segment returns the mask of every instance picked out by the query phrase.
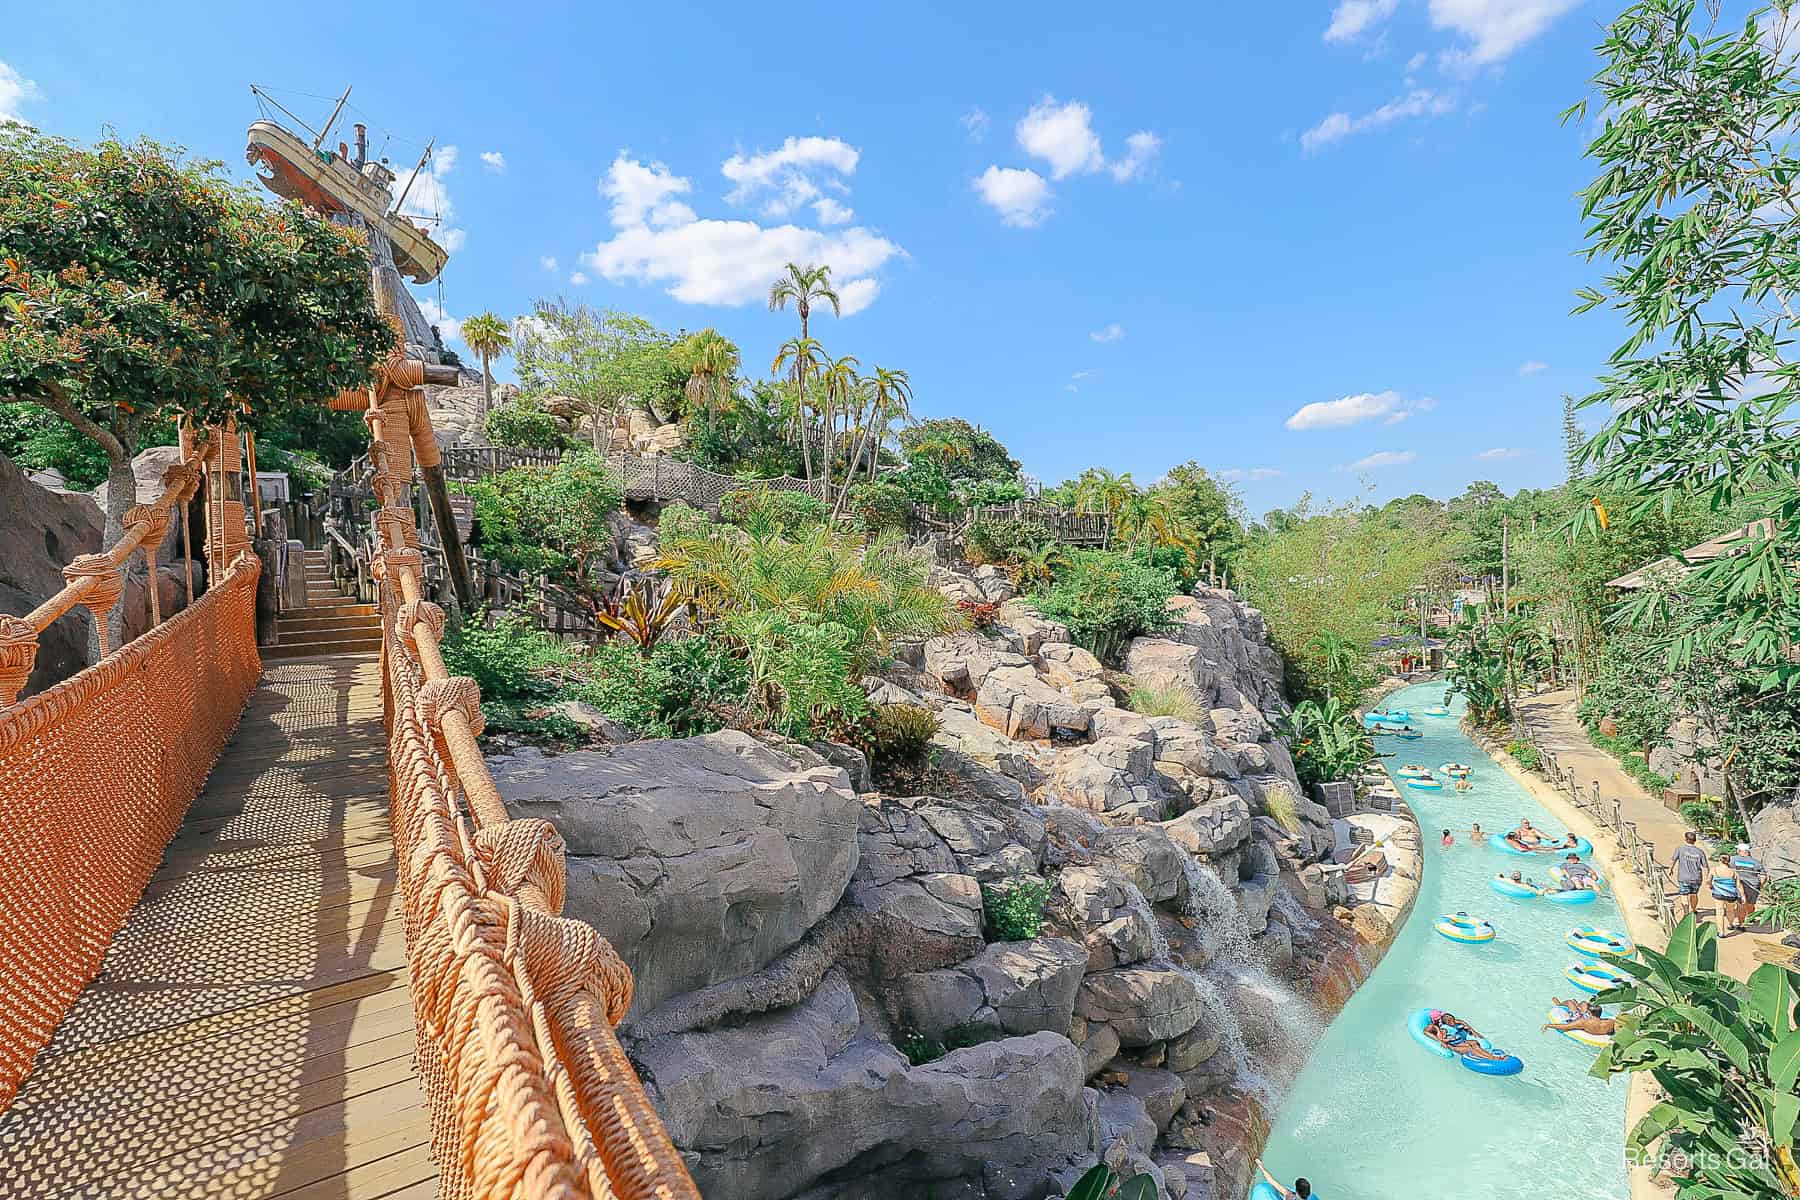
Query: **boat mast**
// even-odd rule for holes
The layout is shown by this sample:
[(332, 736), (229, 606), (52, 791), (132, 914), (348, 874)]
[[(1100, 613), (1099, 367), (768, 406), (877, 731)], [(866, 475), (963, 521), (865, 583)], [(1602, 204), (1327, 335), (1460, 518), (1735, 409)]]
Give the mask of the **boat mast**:
[(338, 101), (330, 116), (316, 137), (312, 146), (313, 151), (317, 152), (342, 110), (351, 92), (351, 87), (347, 86), (345, 91)]
[(435, 137), (428, 142), (405, 187), (393, 207), (387, 215), (387, 219), (392, 219), (399, 213), (420, 171), (430, 157), (435, 140)]

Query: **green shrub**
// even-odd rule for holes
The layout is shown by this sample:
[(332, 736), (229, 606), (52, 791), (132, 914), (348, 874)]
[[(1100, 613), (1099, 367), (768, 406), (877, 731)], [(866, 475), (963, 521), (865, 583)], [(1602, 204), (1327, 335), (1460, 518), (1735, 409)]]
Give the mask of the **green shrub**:
[(706, 634), (661, 643), (647, 656), (623, 642), (600, 646), (582, 665), (582, 680), (570, 690), (571, 696), (593, 706), (609, 718), (622, 722), (643, 737), (684, 737), (717, 731), (748, 707), (748, 663), (720, 640)]
[(1758, 907), (1752, 915), (1750, 923), (1758, 925), (1772, 925), (1779, 928), (1800, 931), (1800, 876), (1792, 876), (1767, 882), (1762, 889), (1759, 898)]
[(1024, 941), (1037, 937), (1043, 925), (1043, 911), (1051, 889), (1049, 881), (1034, 877), (1019, 877), (999, 884), (981, 886), (984, 913), (991, 940)]
[(1679, 816), (1705, 837), (1716, 842), (1740, 842), (1749, 840), (1740, 817), (1728, 808), (1722, 796), (1702, 795), (1699, 800), (1685, 802), (1679, 805)]
[(488, 440), (495, 446), (508, 448), (561, 450), (571, 444), (571, 439), (566, 435), (558, 418), (527, 401), (492, 408), (485, 418), (484, 427)]
[(747, 487), (727, 493), (720, 501), (720, 516), (725, 523), (748, 529), (771, 529), (779, 527), (794, 535), (822, 524), (828, 519), (829, 511), (824, 504), (805, 492), (764, 487)]
[(598, 571), (612, 555), (616, 543), (611, 516), (622, 507), (623, 497), (619, 482), (597, 457), (584, 450), (574, 450), (554, 467), (520, 466), (466, 485), (465, 491), (474, 498), (478, 542), (485, 552), (498, 559), (506, 570), (548, 574), (552, 581), (600, 606)]
[(1322, 700), (1304, 699), (1280, 720), (1279, 730), (1293, 755), (1298, 780), (1303, 785), (1343, 780), (1376, 755), (1372, 738), (1355, 710), (1333, 695)]
[(980, 520), (971, 523), (965, 534), (965, 553), (970, 562), (980, 565), (988, 564), (1003, 565), (1014, 563), (1051, 542), (1049, 531), (1037, 523), (1014, 519)]
[(1178, 687), (1133, 687), (1129, 697), (1129, 706), (1132, 711), (1147, 716), (1171, 717), (1198, 724), (1205, 715), (1197, 700), (1185, 689)]
[(933, 1038), (913, 1029), (903, 1029), (895, 1040), (895, 1047), (906, 1055), (912, 1065), (917, 1066), (937, 1059), (952, 1051), (980, 1044), (988, 1039), (977, 1029), (962, 1027), (948, 1031), (942, 1039)]
[(1158, 632), (1173, 623), (1166, 604), (1177, 591), (1175, 578), (1166, 572), (1111, 551), (1071, 551), (1051, 586), (1037, 597), (1037, 606), (1044, 614), (1067, 625), (1075, 642), (1102, 659), (1113, 663), (1130, 638)]
[(963, 490), (964, 501), (971, 508), (1006, 505), (1022, 501), (1025, 497), (1025, 487), (1015, 479), (984, 479), (966, 485)]
[(913, 502), (901, 486), (888, 480), (877, 480), (858, 483), (852, 486), (847, 504), (849, 512), (865, 532), (876, 533), (887, 530), (904, 531), (909, 521)]
[(569, 675), (577, 653), (552, 635), (537, 628), (529, 616), (515, 612), (501, 613), (489, 624), (485, 611), (449, 627), (442, 648), (446, 666), (451, 674), (470, 676), (479, 686), (485, 707), (488, 703), (517, 704), (543, 703), (555, 698)]
[(868, 755), (872, 769), (879, 774), (892, 774), (896, 772), (916, 772), (923, 768), (939, 724), (936, 715), (928, 709), (910, 704), (877, 705), (859, 726), (855, 744)]
[(1539, 751), (1535, 745), (1519, 740), (1514, 740), (1507, 747), (1508, 753), (1525, 769), (1535, 771), (1539, 769), (1541, 760)]
[(1155, 1200), (1158, 1191), (1154, 1178), (1145, 1172), (1126, 1179), (1103, 1163), (1098, 1163), (1085, 1172), (1068, 1194), (1067, 1200)]

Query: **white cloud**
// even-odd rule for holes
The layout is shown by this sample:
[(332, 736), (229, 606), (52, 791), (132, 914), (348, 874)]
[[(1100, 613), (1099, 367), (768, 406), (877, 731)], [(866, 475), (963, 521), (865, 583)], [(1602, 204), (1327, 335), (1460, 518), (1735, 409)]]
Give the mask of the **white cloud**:
[(1016, 124), (1017, 143), (1029, 155), (1042, 159), (1050, 165), (1052, 179), (1059, 180), (1077, 172), (1088, 173), (1100, 170), (1104, 164), (1100, 140), (1091, 127), (1091, 111), (1087, 105), (1074, 101), (1060, 105), (1053, 96), (1047, 95)]
[(1337, 400), (1314, 402), (1304, 405), (1286, 420), (1287, 428), (1298, 431), (1337, 428), (1378, 420), (1387, 425), (1397, 424), (1414, 414), (1434, 410), (1438, 402), (1429, 396), (1408, 403), (1396, 390), (1386, 390), (1378, 393), (1362, 393), (1343, 396)]
[(721, 165), (721, 171), (735, 186), (725, 199), (732, 204), (748, 204), (760, 197), (766, 197), (761, 211), (770, 218), (785, 218), (804, 205), (815, 202), (822, 194), (821, 186), (845, 190), (841, 177), (853, 175), (859, 160), (859, 150), (838, 139), (813, 136), (798, 138), (789, 136), (777, 150), (750, 155), (734, 154)]
[(1071, 379), (1078, 381), (1093, 376), (1098, 373), (1093, 370), (1080, 370), (1072, 373)]
[[(670, 297), (688, 303), (736, 306), (762, 299), (789, 262), (829, 265), (846, 315), (867, 307), (880, 292), (875, 272), (905, 250), (860, 225), (826, 232), (788, 223), (766, 227), (750, 220), (700, 219), (688, 205), (672, 198), (692, 192), (691, 182), (658, 162), (647, 166), (622, 151), (612, 164), (599, 190), (611, 200), (612, 235), (581, 257), (582, 264), (609, 281), (662, 285)], [(740, 159), (746, 184), (762, 186), (751, 159)]]
[(991, 120), (988, 114), (982, 109), (978, 107), (963, 115), (961, 120), (970, 141), (979, 142), (984, 140), (991, 125)]
[(1540, 361), (1532, 360), (1519, 365), (1518, 372), (1520, 376), (1529, 376), (1547, 369), (1548, 364)]
[(416, 301), (428, 324), (436, 327), (441, 337), (446, 343), (460, 340), (462, 323), (460, 319), (448, 314), (434, 298), (429, 296), (422, 297), (414, 296)]
[(1025, 228), (1037, 225), (1049, 215), (1048, 201), (1050, 196), (1049, 184), (1033, 170), (990, 165), (972, 184), (982, 200), (995, 210), (1005, 224)]
[(1489, 461), (1494, 461), (1514, 459), (1521, 457), (1526, 451), (1517, 448), (1497, 447), (1478, 453), (1475, 457), (1480, 460)]
[(0, 62), (0, 122), (13, 121), (28, 123), (22, 113), (24, 103), (41, 100), (41, 95), (34, 81), (22, 77), (8, 63)]
[(826, 225), (846, 224), (854, 218), (853, 210), (830, 197), (822, 197), (813, 202), (812, 206), (820, 223)]
[(1115, 322), (1107, 325), (1101, 329), (1091, 332), (1089, 336), (1092, 341), (1098, 343), (1108, 343), (1120, 340), (1125, 336), (1125, 328), (1120, 324)]
[(1263, 481), (1281, 477), (1284, 473), (1279, 469), (1268, 467), (1256, 467), (1254, 468), (1234, 468), (1217, 472), (1217, 477), (1228, 482), (1250, 482)]
[(1124, 159), (1116, 160), (1108, 165), (1109, 170), (1117, 181), (1126, 182), (1140, 175), (1160, 150), (1161, 141), (1158, 136), (1146, 130), (1131, 134), (1127, 139), (1128, 152)]
[[(460, 156), (456, 145), (446, 145), (436, 149), (430, 161), (411, 183), (400, 213), (425, 220), (435, 241), (452, 255), (460, 250), (466, 241), (466, 231), (452, 225), (454, 209), (445, 180), (454, 169)], [(403, 180), (395, 186), (405, 188), (408, 184)]]
[(543, 270), (549, 272), (554, 272), (558, 270), (559, 266), (558, 259), (554, 256), (545, 255), (540, 257), (540, 265)]
[(1415, 89), (1370, 112), (1354, 117), (1344, 112), (1335, 112), (1301, 135), (1301, 144), (1304, 151), (1311, 152), (1351, 135), (1371, 131), (1403, 119), (1424, 116), (1439, 116), (1454, 111), (1456, 101), (1453, 97), (1427, 89)]
[(497, 151), (485, 151), (479, 156), (485, 168), (494, 173), (505, 173), (507, 165), (503, 152)]
[(1330, 23), (1323, 37), (1328, 41), (1346, 41), (1354, 38), (1373, 26), (1391, 17), (1398, 5), (1398, 0), (1340, 0), (1333, 11)]
[(1373, 470), (1407, 465), (1415, 461), (1417, 457), (1416, 451), (1382, 451), (1371, 454), (1353, 463), (1347, 464), (1338, 469), (1346, 471)]
[(1465, 69), (1498, 63), (1548, 28), (1558, 17), (1578, 6), (1581, 0), (1429, 0), (1428, 10), (1432, 25), (1439, 29), (1449, 29), (1466, 37), (1472, 43), (1468, 48), (1446, 52), (1442, 59), (1446, 66)]
[(578, 270), (571, 273), (568, 280), (571, 285), (576, 286), (583, 286), (590, 282), (590, 277), (583, 271)]
[(1411, 74), (1416, 73), (1424, 67), (1428, 58), (1425, 52), (1421, 51), (1414, 54), (1408, 61), (1405, 67), (1406, 73)]

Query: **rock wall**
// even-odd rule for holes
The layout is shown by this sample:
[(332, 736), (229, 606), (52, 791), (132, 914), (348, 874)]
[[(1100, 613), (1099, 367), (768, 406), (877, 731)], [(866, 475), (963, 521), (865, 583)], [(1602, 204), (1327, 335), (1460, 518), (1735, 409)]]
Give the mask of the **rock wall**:
[[(1332, 849), (1330, 816), (1302, 794), (1271, 723), (1281, 715), (1280, 667), (1256, 613), (1227, 592), (1204, 590), (1172, 602), (1172, 629), (1131, 643), (1124, 663), (1131, 677), (1190, 697), (1195, 720), (1132, 713), (1123, 702), (1132, 681), (1073, 643), (1066, 629), (1011, 597), (1004, 575), (940, 568), (933, 581), (952, 597), (978, 596), (1002, 603), (993, 628), (900, 647), (891, 669), (864, 682), (873, 701), (926, 707), (940, 721), (923, 795), (873, 791), (856, 751), (755, 739), (736, 732), (553, 756), (527, 751), (492, 760), (496, 781), (513, 815), (549, 817), (569, 844), (569, 912), (596, 924), (634, 968), (639, 988), (622, 1036), (704, 1194), (717, 1200), (940, 1195), (1028, 1200), (1061, 1194), (1097, 1159), (1150, 1174), (1169, 1198), (1240, 1192), (1249, 1164), (1211, 1113), (1227, 1105), (1261, 1125), (1260, 1107), (1240, 1102), (1253, 1045), (1231, 1009), (1246, 979), (1263, 998), (1297, 959), (1322, 963), (1329, 950), (1282, 884)], [(1024, 884), (1047, 890), (1043, 924), (1034, 938), (1000, 941), (983, 901)]]

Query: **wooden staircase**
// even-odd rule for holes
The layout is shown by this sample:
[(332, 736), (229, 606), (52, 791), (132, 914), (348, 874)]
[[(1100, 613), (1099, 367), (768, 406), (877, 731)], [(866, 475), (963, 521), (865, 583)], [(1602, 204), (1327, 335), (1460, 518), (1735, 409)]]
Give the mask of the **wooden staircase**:
[(278, 645), (261, 648), (264, 659), (274, 659), (373, 652), (379, 649), (381, 638), (380, 619), (373, 606), (358, 602), (355, 596), (345, 592), (332, 580), (325, 550), (306, 550), (305, 557), (307, 608), (296, 611), (284, 611), (278, 616)]

